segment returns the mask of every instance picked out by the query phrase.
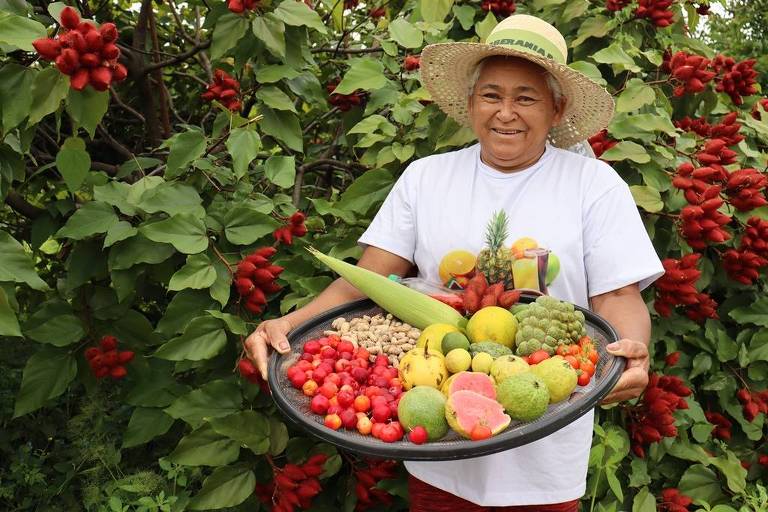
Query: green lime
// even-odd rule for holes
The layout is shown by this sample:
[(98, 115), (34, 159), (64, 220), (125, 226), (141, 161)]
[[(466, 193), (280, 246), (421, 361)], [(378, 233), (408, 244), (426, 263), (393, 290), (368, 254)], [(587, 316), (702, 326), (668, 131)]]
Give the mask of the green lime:
[(463, 333), (459, 332), (449, 332), (442, 338), (442, 354), (448, 354), (451, 350), (460, 349), (468, 350), (470, 345), (469, 341)]

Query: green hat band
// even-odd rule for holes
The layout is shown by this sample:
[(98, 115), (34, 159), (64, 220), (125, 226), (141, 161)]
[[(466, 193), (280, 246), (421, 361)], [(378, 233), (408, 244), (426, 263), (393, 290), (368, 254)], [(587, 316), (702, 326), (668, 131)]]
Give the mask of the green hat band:
[(496, 46), (503, 46), (520, 51), (547, 58), (564, 65), (566, 62), (566, 56), (549, 40), (537, 33), (529, 31), (516, 29), (505, 29), (491, 34), (485, 44)]

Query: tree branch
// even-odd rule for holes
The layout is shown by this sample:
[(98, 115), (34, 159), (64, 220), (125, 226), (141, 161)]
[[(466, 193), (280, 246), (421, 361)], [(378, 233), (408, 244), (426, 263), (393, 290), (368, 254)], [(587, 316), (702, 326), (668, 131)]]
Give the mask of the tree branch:
[(208, 48), (212, 44), (210, 39), (196, 45), (188, 51), (180, 53), (176, 57), (163, 61), (154, 63), (146, 66), (143, 70), (145, 74), (161, 68), (173, 65), (186, 60), (203, 50)]
[(97, 125), (97, 130), (107, 143), (116, 150), (120, 154), (127, 159), (133, 159), (134, 157), (133, 153), (110, 135), (104, 126), (101, 123)]
[(15, 190), (10, 190), (5, 199), (5, 203), (9, 205), (16, 212), (30, 219), (34, 219), (43, 214), (45, 210), (29, 203), (19, 194)]

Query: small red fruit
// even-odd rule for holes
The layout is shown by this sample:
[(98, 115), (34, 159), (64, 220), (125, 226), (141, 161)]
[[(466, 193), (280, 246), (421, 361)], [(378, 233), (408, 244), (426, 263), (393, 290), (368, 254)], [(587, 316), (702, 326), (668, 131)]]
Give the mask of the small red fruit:
[(70, 30), (73, 30), (77, 28), (80, 22), (80, 17), (76, 10), (71, 7), (67, 6), (62, 10), (60, 14), (60, 18), (62, 26)]
[(492, 433), (491, 429), (485, 425), (477, 424), (472, 430), (470, 434), (471, 440), (475, 441), (487, 439), (491, 437)]
[(528, 356), (528, 361), (530, 365), (536, 365), (542, 361), (550, 358), (550, 355), (544, 350), (539, 350), (534, 352)]
[(373, 426), (373, 424), (367, 416), (363, 415), (358, 418), (357, 425), (356, 424), (357, 429), (360, 434), (367, 435), (371, 433)]
[(347, 429), (352, 429), (356, 428), (357, 423), (358, 419), (356, 414), (354, 410), (350, 408), (346, 408), (341, 412), (340, 417), (342, 421), (342, 425)]
[(125, 367), (119, 365), (111, 368), (109, 372), (110, 372), (110, 376), (114, 379), (120, 379), (124, 378), (127, 374)]
[(118, 341), (114, 336), (110, 335), (106, 335), (101, 338), (99, 343), (103, 350), (108, 351), (116, 349)]
[(402, 438), (402, 434), (397, 427), (392, 424), (387, 424), (382, 428), (380, 435), (381, 440), (385, 442), (390, 443), (398, 441)]
[(375, 421), (380, 422), (384, 422), (390, 418), (391, 412), (390, 408), (386, 405), (378, 405), (374, 407), (373, 413), (373, 417)]
[(590, 382), (591, 378), (590, 374), (587, 372), (583, 370), (581, 370), (581, 372), (578, 377), (578, 381), (577, 382), (579, 386), (585, 386)]
[(310, 403), (310, 410), (314, 413), (318, 415), (325, 415), (328, 409), (329, 405), (328, 398), (321, 394), (316, 394), (312, 399)]
[(318, 386), (317, 382), (313, 380), (308, 380), (303, 384), (302, 389), (303, 393), (307, 396), (313, 396), (317, 393)]
[(324, 425), (329, 428), (333, 430), (338, 430), (342, 425), (342, 420), (338, 414), (328, 414), (324, 419)]
[(354, 409), (359, 412), (366, 412), (370, 410), (371, 406), (371, 402), (370, 398), (364, 395), (359, 395), (354, 400)]
[(426, 430), (423, 426), (415, 426), (411, 431), (408, 436), (410, 441), (415, 444), (421, 444), (425, 443), (428, 439), (428, 434)]

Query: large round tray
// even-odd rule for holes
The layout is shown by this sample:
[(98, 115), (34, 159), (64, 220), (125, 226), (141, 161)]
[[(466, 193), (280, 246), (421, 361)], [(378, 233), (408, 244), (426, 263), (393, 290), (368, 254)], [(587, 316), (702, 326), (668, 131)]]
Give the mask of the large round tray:
[[(297, 327), (288, 336), (292, 351), (284, 355), (274, 352), (269, 360), (268, 380), (275, 403), (285, 416), (301, 428), (323, 440), (349, 451), (368, 456), (405, 460), (452, 460), (470, 458), (491, 454), (534, 442), (566, 426), (592, 409), (614, 387), (625, 367), (625, 359), (610, 355), (605, 349), (605, 345), (618, 340), (617, 333), (607, 321), (590, 311), (576, 306), (585, 315), (587, 333), (594, 340), (599, 356), (595, 374), (586, 387), (578, 387), (568, 400), (550, 406), (543, 416), (532, 422), (513, 421), (504, 432), (483, 441), (470, 441), (451, 431), (439, 441), (416, 445), (405, 440), (393, 443), (386, 443), (369, 435), (361, 435), (355, 430), (333, 430), (324, 426), (322, 417), (309, 411), (309, 398), (290, 384), (286, 374), (288, 367), (298, 360), (305, 342), (323, 336), (323, 331), (332, 329), (331, 322), (341, 316), (348, 318), (381, 313), (382, 309), (367, 298), (339, 306), (324, 313)], [(536, 297), (522, 296), (521, 302), (532, 302)]]

